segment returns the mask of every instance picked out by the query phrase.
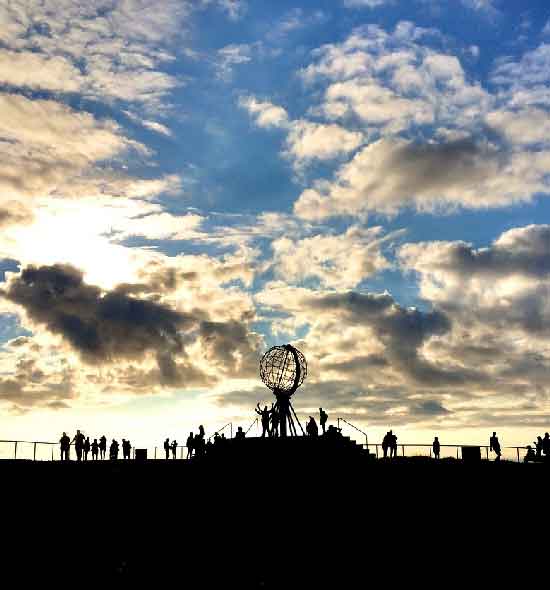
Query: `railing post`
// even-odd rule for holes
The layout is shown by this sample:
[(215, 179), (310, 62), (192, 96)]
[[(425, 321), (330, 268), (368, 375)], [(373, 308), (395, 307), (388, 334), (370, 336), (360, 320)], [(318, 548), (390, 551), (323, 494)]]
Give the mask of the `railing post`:
[(404, 458), (405, 454), (405, 447), (406, 446), (402, 445), (402, 455)]
[(378, 446), (380, 445), (376, 444), (375, 447), (376, 457), (378, 460)]
[(233, 437), (233, 426), (231, 421), (230, 426), (230, 436), (232, 440)]
[(459, 449), (457, 446), (456, 451), (457, 461), (459, 458)]
[(520, 462), (520, 460), (519, 447), (516, 447), (517, 455), (517, 461)]
[(17, 459), (17, 445), (18, 445), (17, 441), (15, 441), (14, 450), (14, 459)]
[(488, 461), (489, 457), (489, 454), (488, 447), (485, 447), (486, 451), (486, 458)]
[(337, 427), (339, 430), (340, 426), (340, 419), (338, 416), (337, 423)]
[(157, 457), (157, 448), (155, 445), (154, 450), (154, 459), (158, 458)]
[(35, 442), (34, 441), (33, 448), (33, 461), (36, 461), (36, 447), (37, 443)]

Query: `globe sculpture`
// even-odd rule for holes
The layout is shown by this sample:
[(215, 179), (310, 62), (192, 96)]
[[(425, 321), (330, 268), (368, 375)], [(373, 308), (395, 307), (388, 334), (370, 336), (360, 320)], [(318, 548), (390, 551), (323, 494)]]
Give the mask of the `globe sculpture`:
[(288, 433), (297, 436), (296, 423), (304, 435), (304, 432), (290, 401), (291, 397), (302, 384), (307, 375), (307, 363), (303, 354), (297, 349), (289, 344), (285, 345), (272, 347), (264, 354), (260, 362), (260, 376), (265, 385), (274, 393), (276, 400), (273, 411), (277, 412), (280, 436), (285, 438)]

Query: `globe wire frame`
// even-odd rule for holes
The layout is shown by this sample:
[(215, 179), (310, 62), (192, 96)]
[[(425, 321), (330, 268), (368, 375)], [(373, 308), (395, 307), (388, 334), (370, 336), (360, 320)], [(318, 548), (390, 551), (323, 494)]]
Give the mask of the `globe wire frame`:
[(289, 344), (273, 347), (264, 354), (260, 362), (260, 376), (265, 385), (272, 390), (276, 398), (275, 410), (279, 415), (279, 429), (281, 438), (287, 438), (287, 423), (290, 434), (298, 436), (295, 420), (305, 436), (304, 430), (298, 418), (290, 401), (291, 397), (303, 382), (307, 375), (307, 363), (305, 357), (300, 351)]
[(263, 356), (260, 362), (260, 376), (264, 384), (275, 393), (287, 393), (290, 397), (301, 386), (307, 376), (307, 363), (303, 353), (291, 345), (287, 344), (282, 346), (275, 346), (269, 349)]

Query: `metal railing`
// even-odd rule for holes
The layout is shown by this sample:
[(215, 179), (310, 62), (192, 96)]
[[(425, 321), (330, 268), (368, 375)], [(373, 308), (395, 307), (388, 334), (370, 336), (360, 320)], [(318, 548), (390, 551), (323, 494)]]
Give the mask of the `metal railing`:
[[(41, 441), (9, 440), (0, 440), (0, 458), (36, 460), (60, 460), (59, 442)], [(401, 443), (396, 446), (400, 451), (400, 456), (433, 456), (433, 444), (419, 444)], [(489, 460), (490, 446), (485, 445), (440, 444), (441, 456), (452, 456), (459, 460), (462, 456), (460, 451), (463, 446), (478, 446), (485, 453), (485, 458)], [(382, 443), (369, 443), (367, 434), (362, 429), (342, 418), (338, 418), (338, 428), (342, 423), (358, 432), (365, 437), (365, 443), (357, 443), (368, 450), (374, 448), (376, 457), (381, 458)], [(521, 451), (527, 451), (527, 446), (507, 446), (502, 448), (504, 458), (507, 453), (515, 455), (515, 459), (520, 463), (523, 459)], [(153, 459), (164, 459), (164, 453), (157, 453), (162, 447), (154, 446), (147, 449), (153, 450)], [(184, 459), (184, 452), (188, 448), (184, 445), (176, 445), (179, 452), (179, 459)], [(233, 426), (231, 422), (217, 430), (218, 434), (229, 427), (231, 438), (233, 434)], [(253, 427), (258, 425), (258, 418), (255, 418), (245, 432), (245, 435), (249, 433)], [(132, 447), (132, 457), (135, 458), (136, 447)], [(445, 450), (453, 449), (453, 453), (445, 455)], [(3, 445), (10, 445), (6, 453), (4, 450)], [(410, 452), (414, 449), (422, 450), (421, 453)], [(168, 456), (173, 457), (172, 451)]]
[(248, 435), (249, 432), (255, 424), (257, 427), (258, 423), (258, 417), (256, 417), (248, 428), (245, 432), (245, 435)]
[[(440, 444), (440, 448), (449, 448), (456, 449), (456, 459), (460, 459), (460, 450), (464, 447), (474, 446), (484, 450), (486, 458), (489, 461), (490, 445), (460, 444)], [(410, 456), (405, 454), (405, 448), (424, 448), (429, 449), (429, 452), (421, 456), (426, 456), (433, 457), (433, 444), (398, 444), (397, 447), (401, 449), (401, 457)], [(507, 446), (502, 448), (502, 450), (515, 450), (515, 453), (517, 462), (521, 462), (520, 450), (527, 450), (527, 446)], [(379, 448), (383, 448), (382, 443), (372, 444), (370, 445), (375, 447), (376, 457), (380, 458)], [(411, 455), (415, 457), (419, 455)]]
[(338, 428), (339, 429), (341, 428), (340, 425), (341, 422), (345, 423), (345, 424), (359, 432), (363, 435), (365, 436), (365, 445), (367, 450), (369, 449), (368, 438), (368, 434), (353, 424), (344, 419), (339, 417), (337, 420)]

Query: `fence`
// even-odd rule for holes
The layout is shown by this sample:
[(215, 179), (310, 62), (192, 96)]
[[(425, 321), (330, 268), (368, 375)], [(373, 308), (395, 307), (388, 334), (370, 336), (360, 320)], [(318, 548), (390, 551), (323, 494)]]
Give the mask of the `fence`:
[[(59, 443), (42, 441), (0, 440), (0, 459), (52, 460), (60, 460)], [(433, 453), (431, 444), (412, 444), (404, 443), (397, 446), (399, 456), (422, 456), (431, 457)], [(376, 457), (380, 458), (383, 454), (381, 443), (369, 443), (366, 432), (342, 418), (338, 418), (338, 427), (343, 424), (364, 436), (366, 442), (358, 444), (369, 450), (374, 449)], [(515, 460), (519, 462), (523, 460), (523, 454), (526, 450), (527, 446), (510, 446), (502, 448), (502, 459)], [(441, 444), (441, 458), (451, 457), (461, 459), (461, 447), (469, 445), (453, 444)], [(165, 459), (165, 449), (161, 446), (147, 447), (147, 454), (149, 459)], [(187, 457), (187, 449), (185, 445), (176, 445), (176, 458), (183, 460)], [(242, 429), (247, 436), (254, 427), (259, 435), (259, 425), (258, 418), (255, 418), (246, 430)], [(231, 439), (233, 435), (233, 424), (229, 422), (216, 431), (220, 434), (228, 429)], [(490, 459), (490, 449), (488, 445), (474, 445), (480, 447), (486, 459)], [(136, 448), (132, 448), (132, 456), (134, 457)], [(168, 457), (173, 458), (172, 449)], [(74, 454), (71, 448), (71, 454), (74, 459)]]

